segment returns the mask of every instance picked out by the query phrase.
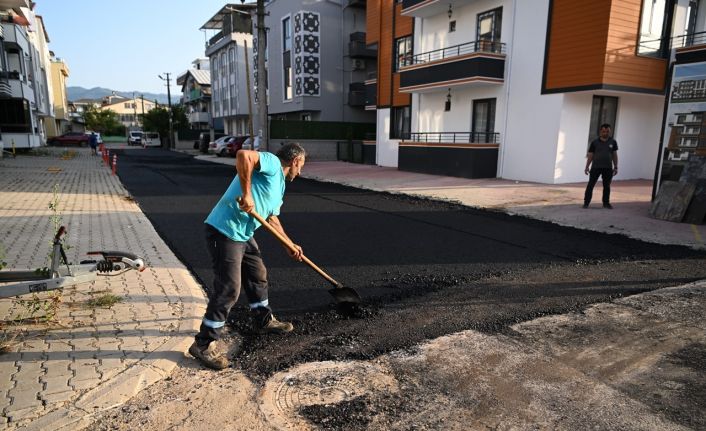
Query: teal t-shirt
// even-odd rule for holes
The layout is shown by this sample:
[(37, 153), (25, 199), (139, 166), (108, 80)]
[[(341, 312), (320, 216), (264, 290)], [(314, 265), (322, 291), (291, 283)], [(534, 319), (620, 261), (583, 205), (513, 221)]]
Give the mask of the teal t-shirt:
[[(279, 216), (285, 190), (285, 179), (279, 158), (272, 153), (260, 152), (260, 169), (253, 171), (251, 182), (251, 192), (257, 213), (266, 219), (270, 216)], [(236, 199), (243, 195), (239, 177), (236, 176), (224, 194), (208, 216), (205, 221), (227, 237), (235, 241), (247, 241), (253, 236), (254, 232), (260, 225), (255, 218), (240, 210)]]

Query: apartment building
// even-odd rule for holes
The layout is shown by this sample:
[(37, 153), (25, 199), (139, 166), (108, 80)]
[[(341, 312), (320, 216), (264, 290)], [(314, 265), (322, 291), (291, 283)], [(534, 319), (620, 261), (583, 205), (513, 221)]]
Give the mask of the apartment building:
[(268, 113), (273, 119), (303, 121), (326, 121), (371, 123), (375, 121), (374, 112), (365, 109), (365, 82), (369, 74), (376, 71), (376, 49), (366, 46), (366, 16), (365, 1), (341, 0), (272, 0), (267, 2), (265, 23), (269, 30), (267, 52), (269, 104)]
[(376, 95), (377, 120), (377, 163), (405, 170), (473, 178), (497, 177), (546, 183), (583, 182), (587, 144), (596, 137), (599, 124), (611, 123), (620, 148), (620, 178), (653, 178), (659, 151), (671, 50), (670, 38), (699, 29), (698, 0), (630, 0), (585, 2), (577, 0), (537, 0), (530, 2), (514, 0), (369, 0), (368, 5), (368, 44), (377, 44), (379, 53), (377, 81), (369, 81), (369, 92)]
[(259, 126), (257, 117), (254, 113), (254, 78), (253, 38), (252, 34), (253, 26), (251, 15), (255, 8), (254, 4), (233, 4), (225, 5), (199, 29), (216, 33), (206, 43), (205, 54), (210, 60), (211, 97), (211, 113), (215, 129), (222, 128), (226, 134), (239, 135), (249, 134), (249, 118), (252, 111), (253, 130), (257, 133)]
[(196, 130), (205, 130), (211, 128), (211, 81), (208, 58), (200, 58), (192, 61), (192, 67), (177, 77), (177, 85), (181, 86), (182, 93), (181, 100), (185, 110), (190, 128)]
[(50, 96), (52, 89), (52, 84), (49, 78), (52, 69), (48, 47), (49, 39), (41, 16), (36, 16), (33, 11), (33, 3), (27, 0), (6, 0), (0, 7), (0, 131), (6, 146), (13, 145), (17, 148), (28, 148), (40, 146), (46, 142), (47, 126), (53, 124), (54, 111)]
[(66, 81), (70, 73), (69, 68), (62, 58), (52, 57), (50, 61), (50, 78), (49, 80), (52, 84), (52, 107), (54, 114), (52, 121), (46, 123), (47, 133), (47, 137), (51, 137), (59, 135), (72, 130), (71, 126), (72, 122), (70, 103), (68, 100), (66, 89)]
[(156, 101), (153, 101), (139, 97), (128, 98), (114, 94), (105, 98), (103, 103), (99, 110), (110, 110), (117, 114), (119, 122), (129, 130), (138, 129), (142, 127), (140, 116), (154, 109), (157, 105)]

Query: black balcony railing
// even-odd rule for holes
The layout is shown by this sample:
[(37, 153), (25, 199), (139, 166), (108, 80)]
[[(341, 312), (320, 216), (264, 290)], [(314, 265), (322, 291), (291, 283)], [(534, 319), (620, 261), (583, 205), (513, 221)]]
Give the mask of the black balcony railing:
[(689, 46), (706, 44), (706, 32), (695, 32), (673, 37), (671, 41), (671, 48), (675, 49), (676, 48), (688, 47)]
[(505, 53), (505, 43), (483, 40), (479, 40), (426, 52), (415, 55), (407, 59), (401, 59), (401, 66), (405, 66), (417, 64), (421, 64), (467, 54), (479, 52), (500, 54)]
[(415, 132), (406, 134), (403, 139), (415, 142), (434, 143), (474, 143), (495, 144), (499, 144), (499, 133), (495, 132)]

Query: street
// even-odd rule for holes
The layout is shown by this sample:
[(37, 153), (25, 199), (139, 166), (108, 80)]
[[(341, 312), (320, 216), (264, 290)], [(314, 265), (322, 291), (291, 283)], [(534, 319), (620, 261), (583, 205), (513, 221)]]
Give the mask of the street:
[[(296, 364), (318, 360), (363, 359), (410, 347), (425, 340), (471, 328), (489, 334), (507, 332), (510, 325), (543, 316), (583, 310), (586, 306), (638, 293), (706, 278), (705, 254), (681, 247), (650, 244), (618, 236), (567, 228), (520, 217), (465, 208), (457, 205), (366, 191), (299, 178), (287, 186), (281, 220), (290, 237), (302, 246), (306, 255), (344, 285), (356, 289), (364, 299), (363, 315), (353, 318), (341, 317), (332, 307), (327, 283), (305, 265), (290, 260), (280, 245), (262, 228), (256, 235), (269, 270), (271, 285), (270, 302), (278, 318), (293, 321), (296, 332), (285, 337), (258, 338), (249, 332), (244, 294), (231, 314), (231, 326), (244, 337), (244, 352), (236, 360), (236, 366), (257, 381)], [(193, 160), (191, 156), (157, 149), (119, 152), (121, 180), (168, 245), (207, 288), (212, 279), (203, 237), (203, 220), (235, 175), (232, 167)]]

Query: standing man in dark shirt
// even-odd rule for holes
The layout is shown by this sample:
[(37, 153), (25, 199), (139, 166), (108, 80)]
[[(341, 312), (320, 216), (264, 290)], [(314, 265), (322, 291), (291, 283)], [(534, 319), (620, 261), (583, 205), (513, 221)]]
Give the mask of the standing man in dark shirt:
[(588, 208), (592, 198), (593, 190), (599, 176), (602, 178), (603, 186), (603, 193), (602, 197), (603, 207), (608, 209), (612, 209), (610, 202), (610, 186), (613, 176), (617, 174), (618, 170), (618, 157), (617, 153), (618, 147), (617, 143), (611, 136), (611, 124), (603, 124), (600, 126), (599, 137), (591, 142), (587, 155), (587, 159), (584, 173), (590, 177), (585, 191), (583, 208)]

